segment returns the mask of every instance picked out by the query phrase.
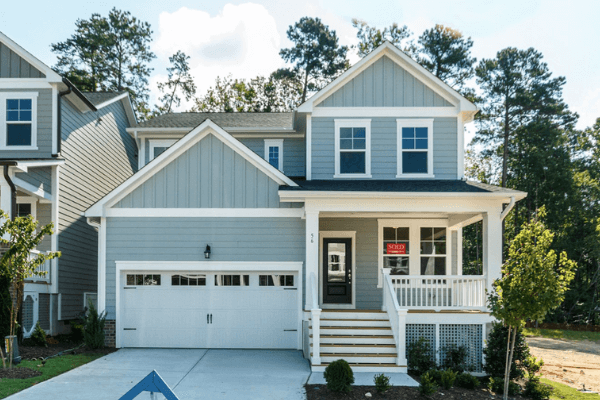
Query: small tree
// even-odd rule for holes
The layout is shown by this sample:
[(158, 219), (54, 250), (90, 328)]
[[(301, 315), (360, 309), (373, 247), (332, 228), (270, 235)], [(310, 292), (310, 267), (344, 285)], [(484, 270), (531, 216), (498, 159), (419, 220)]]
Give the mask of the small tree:
[(550, 248), (554, 237), (553, 233), (544, 226), (540, 219), (544, 217), (545, 213), (543, 207), (536, 215), (533, 220), (523, 225), (521, 232), (515, 237), (510, 246), (507, 259), (502, 268), (502, 277), (494, 282), (494, 292), (489, 294), (488, 299), (492, 315), (502, 321), (508, 328), (508, 334), (504, 380), (504, 400), (508, 398), (508, 388), (510, 380), (510, 367), (512, 363), (516, 333), (519, 328), (523, 327), (527, 319), (540, 320), (552, 309), (558, 307), (563, 300), (565, 292), (574, 276), (576, 265), (574, 261), (568, 259), (566, 252), (562, 252), (560, 256)]
[(0, 260), (0, 275), (9, 279), (11, 300), (10, 308), (10, 338), (7, 350), (9, 361), (9, 367), (12, 367), (13, 355), (13, 342), (17, 327), (17, 316), (23, 301), (24, 281), (36, 274), (36, 270), (47, 261), (60, 256), (60, 252), (38, 253), (34, 255), (30, 252), (36, 248), (45, 236), (53, 234), (53, 222), (38, 230), (38, 223), (30, 215), (25, 217), (18, 217), (13, 220), (9, 219), (7, 214), (0, 210), (0, 219), (5, 220), (0, 229), (0, 242), (7, 249)]

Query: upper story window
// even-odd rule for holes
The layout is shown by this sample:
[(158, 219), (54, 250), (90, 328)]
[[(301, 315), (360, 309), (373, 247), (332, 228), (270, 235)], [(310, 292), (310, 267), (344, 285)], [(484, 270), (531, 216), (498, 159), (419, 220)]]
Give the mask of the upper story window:
[(371, 178), (371, 138), (370, 119), (356, 120), (349, 119), (341, 120), (335, 119), (335, 178)]
[(37, 149), (37, 112), (37, 93), (17, 92), (19, 93), (4, 93), (0, 94), (0, 149), (21, 150), (33, 150)]
[(148, 162), (159, 156), (161, 154), (177, 141), (176, 140), (170, 139), (165, 139), (161, 140), (149, 140), (149, 158)]
[(283, 139), (265, 139), (264, 144), (265, 144), (264, 155), (265, 160), (271, 165), (283, 172)]
[(433, 119), (397, 119), (397, 144), (398, 148), (397, 161), (397, 178), (429, 178), (434, 177), (433, 172)]

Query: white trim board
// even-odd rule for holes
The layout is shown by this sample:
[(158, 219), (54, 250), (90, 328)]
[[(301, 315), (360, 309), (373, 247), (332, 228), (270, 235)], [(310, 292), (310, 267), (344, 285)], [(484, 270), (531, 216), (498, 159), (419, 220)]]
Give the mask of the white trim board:
[(424, 117), (428, 118), (439, 117), (456, 117), (460, 114), (458, 108), (454, 107), (316, 107), (312, 112), (312, 117), (393, 117), (397, 118), (402, 117)]
[(302, 218), (304, 215), (304, 208), (112, 208), (105, 211), (106, 217), (132, 217), (183, 218), (202, 217), (206, 218), (219, 217), (224, 218), (228, 217), (243, 218)]
[[(317, 277), (317, 281), (319, 296), (319, 305), (324, 309), (356, 309), (356, 231), (319, 231), (319, 276)], [(351, 281), (352, 298), (350, 304), (343, 304), (333, 303), (325, 304), (323, 301), (323, 268), (324, 268), (323, 264), (324, 238), (349, 238), (353, 241), (351, 242), (352, 262), (352, 283)]]

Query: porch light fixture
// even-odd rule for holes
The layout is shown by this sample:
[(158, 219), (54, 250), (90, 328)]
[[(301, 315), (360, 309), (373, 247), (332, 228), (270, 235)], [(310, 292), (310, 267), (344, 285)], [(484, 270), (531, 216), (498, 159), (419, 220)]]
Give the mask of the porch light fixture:
[(211, 250), (210, 246), (207, 243), (206, 248), (204, 252), (205, 258), (208, 259), (210, 258)]

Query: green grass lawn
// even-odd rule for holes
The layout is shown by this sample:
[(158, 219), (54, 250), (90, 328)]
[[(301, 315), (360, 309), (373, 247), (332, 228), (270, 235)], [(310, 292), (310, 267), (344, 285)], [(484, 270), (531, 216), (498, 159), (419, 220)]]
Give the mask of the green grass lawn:
[(583, 393), (578, 391), (578, 390), (564, 384), (555, 382), (541, 377), (541, 382), (549, 385), (553, 387), (554, 391), (550, 397), (551, 400), (597, 400), (599, 396), (598, 394)]
[(0, 398), (4, 398), (15, 393), (32, 386), (38, 383), (54, 377), (70, 370), (99, 358), (104, 354), (81, 354), (79, 355), (65, 355), (49, 359), (43, 367), (37, 367), (42, 363), (38, 361), (23, 360), (16, 368), (21, 367), (27, 367), (32, 369), (41, 371), (42, 375), (36, 377), (25, 379), (2, 379), (0, 382)]
[(575, 331), (552, 329), (546, 329), (524, 328), (523, 333), (526, 336), (539, 336), (547, 338), (558, 339), (581, 340), (600, 341), (600, 332), (579, 331)]

